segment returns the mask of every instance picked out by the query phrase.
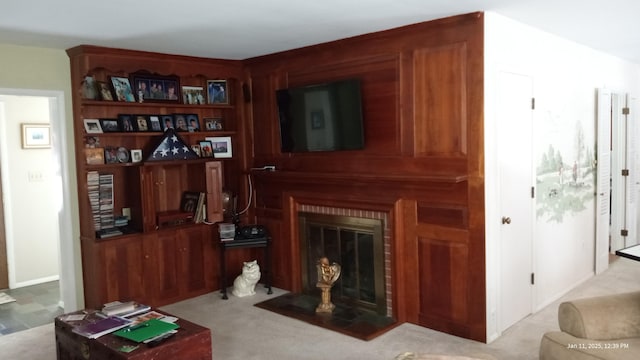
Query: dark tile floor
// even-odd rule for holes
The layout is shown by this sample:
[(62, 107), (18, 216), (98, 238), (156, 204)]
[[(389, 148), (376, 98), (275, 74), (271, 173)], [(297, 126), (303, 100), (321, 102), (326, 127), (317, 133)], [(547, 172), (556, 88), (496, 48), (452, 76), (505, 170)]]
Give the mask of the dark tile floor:
[(59, 307), (60, 295), (58, 280), (41, 284), (14, 289), (7, 289), (1, 291), (16, 299), (15, 302), (0, 304), (0, 336), (6, 335), (28, 329), (51, 323), (53, 323), (56, 316), (63, 314), (63, 309)]

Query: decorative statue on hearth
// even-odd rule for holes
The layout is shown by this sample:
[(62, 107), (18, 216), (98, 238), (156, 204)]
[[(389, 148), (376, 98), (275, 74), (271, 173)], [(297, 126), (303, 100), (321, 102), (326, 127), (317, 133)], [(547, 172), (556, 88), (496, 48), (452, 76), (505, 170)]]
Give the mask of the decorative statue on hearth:
[(238, 297), (243, 297), (253, 295), (255, 294), (255, 287), (261, 277), (260, 268), (256, 260), (248, 262), (244, 262), (242, 273), (234, 281), (234, 287), (232, 291), (232, 294)]
[(333, 285), (339, 278), (341, 270), (341, 266), (335, 262), (331, 264), (326, 256), (319, 259), (317, 265), (318, 281), (316, 286), (321, 289), (321, 302), (316, 309), (316, 313), (331, 313), (336, 306), (331, 301), (331, 289)]

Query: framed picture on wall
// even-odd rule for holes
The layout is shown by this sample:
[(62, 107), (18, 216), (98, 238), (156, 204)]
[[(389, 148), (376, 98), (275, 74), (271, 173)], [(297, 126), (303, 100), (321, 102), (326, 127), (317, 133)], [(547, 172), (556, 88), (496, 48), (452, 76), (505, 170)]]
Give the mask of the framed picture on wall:
[(25, 123), (21, 124), (22, 132), (22, 149), (36, 149), (51, 148), (51, 143), (50, 124), (30, 124)]

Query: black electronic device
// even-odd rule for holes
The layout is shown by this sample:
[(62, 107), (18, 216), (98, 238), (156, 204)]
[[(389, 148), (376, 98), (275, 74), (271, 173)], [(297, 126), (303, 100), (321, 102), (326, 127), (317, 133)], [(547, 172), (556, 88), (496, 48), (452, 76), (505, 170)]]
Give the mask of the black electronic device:
[(315, 85), (292, 87), (276, 91), (276, 96), (280, 129), (281, 151), (286, 153), (295, 152), (358, 150), (364, 148), (364, 133), (360, 79), (348, 79)]
[(268, 235), (268, 232), (265, 226), (261, 225), (245, 225), (247, 226), (242, 226), (239, 231), (239, 235), (243, 238), (247, 239), (264, 237)]

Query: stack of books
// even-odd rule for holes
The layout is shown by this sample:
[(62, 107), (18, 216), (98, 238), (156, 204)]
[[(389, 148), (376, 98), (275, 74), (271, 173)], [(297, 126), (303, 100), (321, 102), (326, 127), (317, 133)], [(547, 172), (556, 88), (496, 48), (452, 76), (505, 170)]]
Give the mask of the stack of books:
[(118, 316), (128, 318), (142, 313), (147, 312), (151, 309), (150, 306), (133, 301), (123, 302), (117, 301), (113, 301), (115, 302), (108, 303), (104, 305), (101, 311), (104, 315), (109, 316)]

